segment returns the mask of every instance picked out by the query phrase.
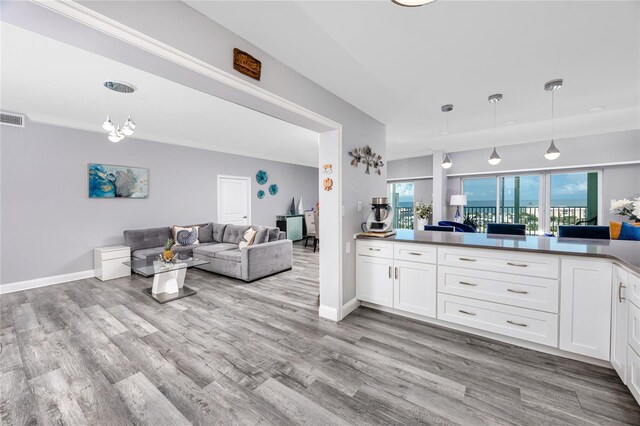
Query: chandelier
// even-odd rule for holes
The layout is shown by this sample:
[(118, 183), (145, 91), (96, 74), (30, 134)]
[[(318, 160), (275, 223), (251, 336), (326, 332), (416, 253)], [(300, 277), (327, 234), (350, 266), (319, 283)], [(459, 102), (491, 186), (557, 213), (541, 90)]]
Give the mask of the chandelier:
[[(115, 143), (119, 142), (127, 136), (131, 136), (136, 126), (130, 114), (125, 122), (122, 126), (116, 125), (112, 122), (110, 114), (108, 114), (106, 119), (102, 124), (102, 128), (108, 132), (108, 140)], [(129, 94), (133, 93), (136, 89), (130, 84), (122, 82), (108, 81), (102, 83), (106, 88), (116, 93)]]

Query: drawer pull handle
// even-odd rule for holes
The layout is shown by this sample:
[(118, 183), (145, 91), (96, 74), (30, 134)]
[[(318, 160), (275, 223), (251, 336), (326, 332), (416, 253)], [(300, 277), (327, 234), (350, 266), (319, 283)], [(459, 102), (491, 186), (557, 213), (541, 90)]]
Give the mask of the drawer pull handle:
[(413, 252), (408, 252), (408, 254), (412, 255), (421, 256), (422, 254), (423, 253)]
[(508, 293), (509, 292), (520, 294), (527, 294), (530, 292), (522, 290), (507, 289)]
[(389, 266), (389, 278), (392, 278), (392, 268), (393, 267)]
[(398, 277), (398, 273), (399, 275), (398, 271), (398, 267), (393, 268), (395, 269), (395, 278), (397, 281)]
[(622, 296), (622, 289), (627, 287), (624, 284), (623, 286), (623, 282), (619, 282), (618, 294), (619, 302), (619, 303), (623, 303), (623, 300), (627, 299), (623, 297)]
[(475, 316), (477, 314), (463, 310), (459, 310), (459, 312), (467, 315)]
[(507, 262), (507, 265), (519, 267), (528, 267), (528, 265), (527, 264), (515, 263), (511, 262)]
[(477, 260), (475, 259), (469, 258), (459, 257), (459, 260), (464, 261), (474, 262)]
[(380, 251), (382, 250), (378, 248), (371, 248), (370, 246), (369, 250), (372, 251), (377, 251), (375, 252)]
[(470, 286), (477, 286), (477, 284), (473, 283), (466, 282), (462, 281), (459, 281), (460, 284)]
[(527, 324), (515, 322), (510, 320), (507, 320), (507, 323), (518, 326), (522, 327), (526, 327), (528, 326)]

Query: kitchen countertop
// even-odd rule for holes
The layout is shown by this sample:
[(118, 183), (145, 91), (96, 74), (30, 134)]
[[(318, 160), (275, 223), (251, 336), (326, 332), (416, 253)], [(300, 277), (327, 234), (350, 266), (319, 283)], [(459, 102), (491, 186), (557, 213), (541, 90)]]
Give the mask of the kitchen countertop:
[(504, 250), (512, 250), (548, 254), (594, 257), (611, 259), (616, 263), (627, 268), (640, 275), (640, 242), (636, 241), (612, 240), (598, 240), (563, 238), (536, 236), (513, 236), (478, 233), (397, 230), (397, 234), (386, 238), (370, 237), (358, 235), (356, 239), (367, 239), (375, 241), (386, 241), (455, 246)]

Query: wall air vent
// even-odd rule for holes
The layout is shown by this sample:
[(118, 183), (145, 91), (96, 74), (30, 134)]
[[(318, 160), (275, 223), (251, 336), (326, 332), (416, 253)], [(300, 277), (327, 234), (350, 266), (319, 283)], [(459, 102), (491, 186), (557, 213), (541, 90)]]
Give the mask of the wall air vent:
[(24, 117), (25, 116), (21, 115), (2, 112), (0, 114), (0, 124), (5, 125), (17, 127), (24, 127)]

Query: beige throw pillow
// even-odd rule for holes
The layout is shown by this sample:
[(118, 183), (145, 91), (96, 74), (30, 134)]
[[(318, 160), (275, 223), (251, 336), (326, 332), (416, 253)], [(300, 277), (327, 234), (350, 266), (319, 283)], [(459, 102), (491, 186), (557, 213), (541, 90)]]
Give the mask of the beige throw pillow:
[(250, 228), (244, 233), (242, 241), (239, 244), (239, 248), (242, 249), (249, 246), (253, 245), (257, 232), (254, 228)]
[(184, 245), (199, 244), (198, 235), (199, 231), (199, 227), (182, 227), (175, 225), (172, 228), (173, 239), (176, 245)]

